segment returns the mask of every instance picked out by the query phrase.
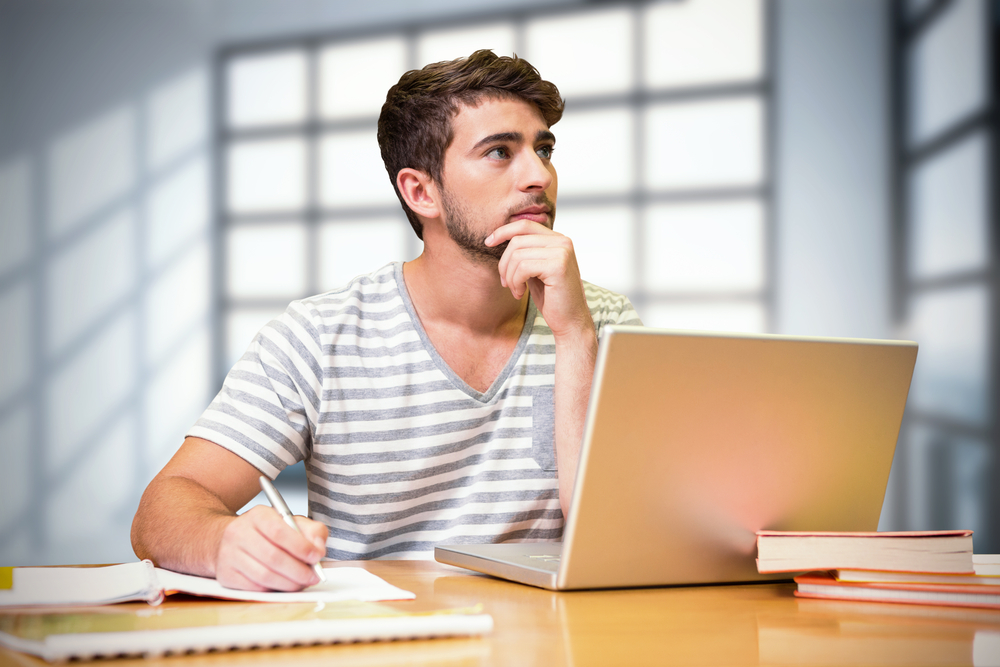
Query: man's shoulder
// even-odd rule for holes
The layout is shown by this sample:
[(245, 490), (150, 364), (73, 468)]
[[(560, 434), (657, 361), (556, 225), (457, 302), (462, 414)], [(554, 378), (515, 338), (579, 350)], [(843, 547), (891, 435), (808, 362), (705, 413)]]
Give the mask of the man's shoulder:
[(582, 281), (585, 295), (588, 304), (592, 311), (596, 308), (605, 309), (609, 307), (627, 308), (631, 308), (631, 304), (627, 296), (615, 292), (586, 281)]
[(322, 344), (329, 341), (328, 336), (350, 335), (367, 337), (383, 335), (386, 331), (408, 326), (409, 319), (396, 282), (396, 263), (390, 263), (371, 273), (357, 276), (344, 286), (324, 293), (291, 302), (282, 314), (265, 326), (260, 332), (265, 337), (291, 344), (300, 341), (310, 344)]
[(599, 333), (605, 323), (642, 325), (630, 299), (626, 296), (582, 280), (585, 295), (591, 314)]
[(384, 312), (386, 308), (400, 305), (401, 301), (397, 281), (397, 261), (385, 265), (369, 274), (358, 275), (344, 286), (313, 296), (292, 302), (288, 310), (300, 313), (317, 320), (327, 320), (348, 317), (361, 317), (370, 312)]

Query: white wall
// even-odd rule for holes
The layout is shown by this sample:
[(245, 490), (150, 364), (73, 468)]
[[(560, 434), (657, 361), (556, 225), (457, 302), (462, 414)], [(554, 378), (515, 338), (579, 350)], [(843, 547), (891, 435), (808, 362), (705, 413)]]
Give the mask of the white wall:
[[(777, 80), (778, 173), (776, 207), (778, 248), (777, 267), (777, 328), (780, 333), (875, 338), (901, 337), (892, 321), (891, 134), (888, 26), (890, 5), (863, 0), (782, 0), (779, 5), (779, 26)], [(879, 526), (881, 530), (900, 529), (901, 478), (904, 458), (898, 448)]]
[(777, 125), (778, 190), (776, 201), (778, 250), (777, 265), (777, 328), (781, 333), (881, 338), (892, 337), (891, 323), (889, 86), (887, 33), (888, 4), (863, 0), (784, 0), (778, 4)]
[(4, 28), (0, 156), (0, 226), (4, 249), (0, 254), (0, 364), (0, 490), (0, 563), (104, 562), (132, 559), (127, 530), (141, 491), (153, 472), (173, 453), (185, 429), (210, 397), (209, 243), (208, 58), (211, 42), (198, 3), (42, 3), (5, 3), (0, 23)]

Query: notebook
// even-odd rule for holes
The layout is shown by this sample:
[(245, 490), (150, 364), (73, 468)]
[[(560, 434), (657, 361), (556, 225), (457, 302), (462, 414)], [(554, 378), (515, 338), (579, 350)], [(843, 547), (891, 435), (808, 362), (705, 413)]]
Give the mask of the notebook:
[(324, 568), (327, 581), (296, 592), (250, 591), (225, 588), (214, 579), (184, 574), (156, 567), (148, 560), (137, 562), (99, 567), (34, 567), (0, 568), (10, 573), (10, 587), (0, 585), (0, 607), (94, 605), (143, 600), (153, 605), (161, 604), (166, 594), (177, 593), (234, 600), (269, 602), (335, 602), (345, 600), (377, 601), (414, 599), (414, 594), (396, 587), (362, 568), (346, 567)]
[(914, 342), (692, 332), (614, 325), (604, 328), (594, 376), (576, 483), (562, 542), (437, 546), (437, 561), (553, 590), (650, 586), (755, 581), (783, 576), (758, 574), (755, 563), (757, 530), (876, 531), (918, 347)]
[(357, 601), (343, 601), (330, 603), (263, 604), (234, 602), (208, 607), (185, 603), (165, 605), (155, 610), (135, 605), (104, 607), (82, 611), (0, 613), (0, 646), (36, 655), (50, 661), (136, 655), (154, 657), (169, 654), (301, 645), (482, 635), (492, 631), (493, 620), (478, 607), (419, 612), (406, 612), (381, 604)]

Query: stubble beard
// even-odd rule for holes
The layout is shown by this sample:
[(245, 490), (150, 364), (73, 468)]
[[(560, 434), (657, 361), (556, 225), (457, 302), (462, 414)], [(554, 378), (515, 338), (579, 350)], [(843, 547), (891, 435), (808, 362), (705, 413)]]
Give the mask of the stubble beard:
[[(497, 265), (508, 247), (509, 241), (493, 247), (485, 245), (485, 237), (474, 223), (472, 213), (461, 203), (454, 200), (447, 191), (442, 190), (442, 206), (445, 217), (445, 225), (450, 237), (470, 259), (476, 262)], [(553, 229), (555, 214), (555, 207), (544, 192), (531, 197), (511, 208), (503, 218), (505, 220), (519, 211), (531, 206), (544, 205), (550, 208), (548, 227)]]

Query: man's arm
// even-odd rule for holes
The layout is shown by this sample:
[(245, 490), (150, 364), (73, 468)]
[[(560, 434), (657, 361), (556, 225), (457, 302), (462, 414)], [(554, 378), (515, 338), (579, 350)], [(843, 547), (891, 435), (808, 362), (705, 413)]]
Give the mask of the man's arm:
[(514, 297), (520, 299), (526, 289), (530, 290), (532, 298), (554, 335), (556, 350), (554, 399), (555, 423), (555, 444), (559, 483), (560, 503), (564, 516), (568, 516), (580, 453), (598, 344), (596, 331), (585, 296), (572, 242), (566, 237), (541, 224), (525, 220), (521, 220), (499, 227), (486, 241), (486, 245), (494, 246), (506, 241), (511, 241), (499, 263), (501, 283), (511, 290)]
[(136, 554), (168, 569), (216, 578), (223, 586), (249, 590), (299, 590), (319, 580), (310, 566), (324, 557), (327, 529), (323, 524), (301, 517), (295, 517), (303, 534), (297, 533), (283, 521), (277, 512), (267, 506), (258, 506), (238, 516), (234, 513), (257, 495), (259, 488), (259, 471), (237, 455), (214, 443), (190, 436), (163, 469), (150, 483), (142, 497), (132, 525), (132, 544)]
[(560, 503), (563, 510), (564, 517), (568, 518), (584, 432), (593, 374), (596, 360), (598, 344), (596, 334), (591, 323), (591, 331), (575, 339), (567, 337), (556, 339), (555, 383), (554, 394), (555, 430), (557, 465), (559, 472)]

